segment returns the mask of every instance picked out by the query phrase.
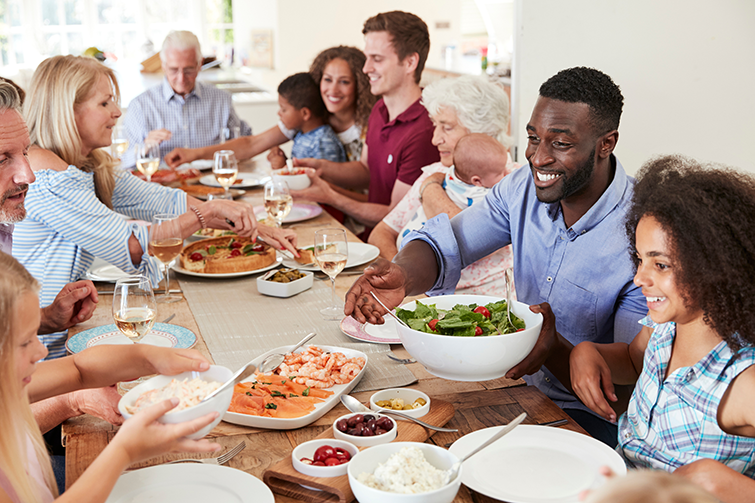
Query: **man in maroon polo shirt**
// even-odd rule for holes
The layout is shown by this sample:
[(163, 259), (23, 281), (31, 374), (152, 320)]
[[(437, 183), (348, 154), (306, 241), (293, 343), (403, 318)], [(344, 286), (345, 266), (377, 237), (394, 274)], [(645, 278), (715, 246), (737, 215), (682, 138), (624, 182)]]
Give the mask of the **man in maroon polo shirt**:
[[(297, 165), (315, 168), (316, 172), (309, 175), (313, 183), (310, 188), (292, 193), (297, 197), (331, 205), (369, 227), (373, 227), (398, 203), (421, 173), (421, 168), (439, 160), (439, 153), (432, 143), (433, 127), (426, 110), (420, 102), (421, 94), (419, 82), (429, 50), (429, 35), (426, 24), (416, 15), (400, 11), (379, 14), (367, 20), (364, 25), (366, 63), (363, 70), (369, 77), (372, 94), (382, 96), (372, 109), (366, 134), (366, 141), (360, 161), (341, 163), (312, 159), (298, 159)], [(361, 190), (368, 187), (368, 197), (343, 189)]]

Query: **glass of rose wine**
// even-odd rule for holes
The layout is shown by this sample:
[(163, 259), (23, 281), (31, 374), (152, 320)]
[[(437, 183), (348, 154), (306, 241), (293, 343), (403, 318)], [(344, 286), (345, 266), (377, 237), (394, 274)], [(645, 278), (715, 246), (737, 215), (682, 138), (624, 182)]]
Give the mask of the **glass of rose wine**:
[(332, 305), (320, 311), (324, 318), (330, 320), (339, 320), (343, 318), (343, 309), (337, 302), (335, 287), (335, 278), (344, 268), (347, 262), (348, 256), (348, 246), (345, 229), (328, 228), (315, 231), (314, 254), (316, 262), (322, 271), (330, 277), (332, 286)]
[(238, 164), (233, 151), (229, 150), (221, 150), (214, 153), (213, 172), (217, 181), (224, 189), (223, 199), (232, 199), (230, 188), (234, 183), (238, 175)]
[(179, 219), (178, 215), (172, 214), (158, 214), (153, 216), (149, 234), (148, 252), (163, 264), (165, 271), (165, 295), (157, 297), (157, 302), (162, 303), (171, 303), (181, 300), (180, 296), (170, 294), (169, 270), (172, 263), (181, 252), (183, 245), (183, 241)]
[(146, 143), (135, 147), (135, 160), (137, 169), (145, 176), (147, 181), (151, 182), (151, 176), (159, 169), (160, 159), (159, 145), (156, 143)]
[(125, 134), (122, 126), (115, 126), (113, 129), (112, 135), (111, 152), (113, 156), (119, 159), (125, 154), (128, 149), (129, 142)]
[(276, 227), (281, 227), (283, 221), (290, 212), (293, 205), (293, 200), (286, 181), (272, 181), (266, 183), (264, 189), (264, 206), (269, 218), (275, 221)]

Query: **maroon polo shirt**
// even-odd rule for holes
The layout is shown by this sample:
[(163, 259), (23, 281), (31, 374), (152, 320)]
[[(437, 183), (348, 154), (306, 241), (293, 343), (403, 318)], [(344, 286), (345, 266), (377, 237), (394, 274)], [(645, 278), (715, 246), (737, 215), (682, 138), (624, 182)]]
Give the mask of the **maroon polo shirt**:
[(439, 153), (436, 147), (432, 145), (433, 127), (427, 111), (419, 99), (406, 110), (390, 122), (387, 108), (382, 98), (375, 103), (370, 115), (366, 137), (368, 148), (368, 164), (370, 173), (369, 202), (387, 205), (391, 203), (391, 195), (396, 179), (411, 186), (421, 173), (421, 168), (439, 160)]

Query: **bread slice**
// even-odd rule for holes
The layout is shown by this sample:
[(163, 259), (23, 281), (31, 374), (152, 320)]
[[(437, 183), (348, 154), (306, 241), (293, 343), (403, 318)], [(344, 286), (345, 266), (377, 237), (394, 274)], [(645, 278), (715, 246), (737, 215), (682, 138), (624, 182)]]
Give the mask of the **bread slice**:
[(276, 251), (267, 244), (255, 242), (248, 238), (236, 236), (226, 236), (217, 238), (207, 239), (194, 243), (184, 248), (180, 256), (181, 267), (188, 271), (210, 274), (222, 274), (242, 272), (257, 270), (274, 264), (276, 260)]
[(315, 259), (313, 249), (310, 248), (306, 249), (297, 249), (298, 253), (300, 254), (300, 258), (295, 258), (295, 261), (300, 264), (309, 264), (314, 263)]

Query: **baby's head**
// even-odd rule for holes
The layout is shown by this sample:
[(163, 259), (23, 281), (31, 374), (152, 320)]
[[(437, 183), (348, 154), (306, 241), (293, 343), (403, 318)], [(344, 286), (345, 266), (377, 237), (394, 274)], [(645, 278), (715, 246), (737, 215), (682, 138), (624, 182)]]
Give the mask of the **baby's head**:
[(717, 498), (680, 476), (676, 476), (663, 471), (638, 470), (630, 472), (627, 476), (614, 477), (602, 487), (591, 492), (584, 503), (718, 503)]
[(649, 314), (656, 323), (684, 322), (683, 318), (701, 319), (734, 349), (742, 343), (735, 335), (755, 344), (755, 327), (751, 320), (755, 307), (755, 234), (751, 231), (755, 217), (755, 178), (743, 172), (677, 155), (653, 158), (644, 165), (638, 174), (631, 208), (627, 216), (626, 230), (637, 269), (635, 281), (648, 299)]
[(457, 178), (465, 183), (488, 188), (492, 187), (510, 172), (507, 168), (508, 157), (506, 148), (494, 138), (486, 134), (480, 133), (471, 133), (459, 139), (453, 153), (454, 159), (454, 168)]
[(319, 87), (312, 77), (310, 73), (302, 72), (290, 76), (281, 82), (277, 90), (279, 95), (279, 117), (287, 129), (300, 129), (308, 121), (315, 123), (324, 123), (327, 118), (328, 112), (322, 99)]

